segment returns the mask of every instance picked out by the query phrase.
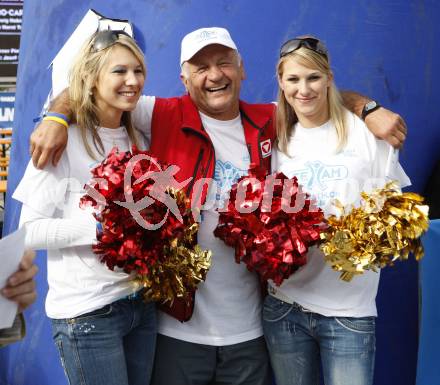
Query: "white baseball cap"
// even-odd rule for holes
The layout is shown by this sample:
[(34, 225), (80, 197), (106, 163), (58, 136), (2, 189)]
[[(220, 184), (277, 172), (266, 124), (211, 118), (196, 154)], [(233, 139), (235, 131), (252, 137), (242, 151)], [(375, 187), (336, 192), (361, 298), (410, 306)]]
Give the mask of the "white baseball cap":
[(229, 33), (225, 28), (212, 27), (210, 28), (202, 28), (194, 31), (188, 34), (182, 39), (181, 46), (181, 50), (180, 65), (189, 60), (204, 47), (213, 44), (219, 44), (235, 50), (237, 50), (237, 48)]

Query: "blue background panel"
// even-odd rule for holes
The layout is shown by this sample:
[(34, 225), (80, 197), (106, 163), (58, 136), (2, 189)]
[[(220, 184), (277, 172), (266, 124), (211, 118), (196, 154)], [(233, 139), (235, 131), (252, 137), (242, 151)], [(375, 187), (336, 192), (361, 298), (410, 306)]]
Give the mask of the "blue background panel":
[(425, 249), (425, 256), (420, 266), (421, 292), (421, 310), (420, 335), (418, 359), (417, 381), (417, 385), (425, 385), (438, 384), (440, 381), (440, 367), (438, 364), (438, 355), (437, 351), (440, 341), (440, 308), (438, 299), (439, 285), (438, 273), (440, 270), (439, 246), (440, 238), (440, 219), (431, 221), (428, 233), (423, 237), (423, 241)]
[[(172, 96), (185, 92), (179, 80), (179, 60), (180, 40), (187, 33), (202, 26), (222, 26), (229, 29), (242, 54), (247, 75), (242, 87), (242, 98), (250, 102), (266, 102), (276, 99), (275, 67), (279, 47), (286, 39), (310, 32), (326, 42), (330, 51), (337, 85), (342, 89), (352, 89), (376, 98), (385, 106), (401, 114), (407, 122), (409, 134), (400, 160), (413, 182), (413, 191), (421, 191), (437, 157), (440, 143), (440, 93), (440, 53), (438, 49), (440, 34), (440, 3), (435, 0), (396, 0), (392, 1), (366, 0), (343, 1), (279, 0), (270, 2), (262, 0), (222, 0), (209, 2), (200, 0), (135, 0), (99, 1), (34, 0), (25, 2), (16, 101), (13, 151), (10, 169), (5, 228), (8, 233), (17, 227), (19, 207), (10, 197), (24, 171), (28, 158), (28, 139), (33, 126), (32, 119), (37, 116), (50, 88), (50, 72), (46, 68), (90, 7), (109, 17), (127, 18), (134, 24), (136, 36), (147, 56), (148, 76), (145, 93), (161, 96)], [(379, 316), (377, 326), (376, 385), (414, 385), (416, 376), (418, 319), (417, 264), (407, 261), (383, 272), (378, 297)], [(0, 351), (0, 384), (27, 385), (58, 385), (66, 383), (50, 334), (50, 327), (44, 313), (44, 297), (47, 289), (44, 253), (38, 256), (40, 271), (37, 282), (39, 293), (38, 303), (27, 311), (28, 335), (24, 341)]]

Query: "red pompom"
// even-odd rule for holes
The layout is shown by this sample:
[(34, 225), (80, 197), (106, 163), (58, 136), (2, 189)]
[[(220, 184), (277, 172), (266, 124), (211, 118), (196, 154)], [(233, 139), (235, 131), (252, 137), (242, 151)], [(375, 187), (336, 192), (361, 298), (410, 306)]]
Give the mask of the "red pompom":
[(176, 297), (185, 297), (191, 293), (199, 282), (205, 279), (206, 273), (210, 265), (210, 252), (201, 250), (196, 244), (197, 227), (190, 208), (190, 203), (181, 189), (186, 182), (178, 183), (174, 177), (176, 167), (162, 165), (148, 151), (139, 151), (134, 146), (132, 152), (119, 152), (115, 147), (103, 162), (92, 170), (93, 178), (85, 187), (87, 193), (80, 201), (80, 207), (92, 206), (95, 210), (94, 216), (102, 227), (97, 236), (98, 243), (92, 247), (94, 251), (111, 270), (117, 267), (128, 273), (135, 272), (139, 281), (146, 288), (149, 299), (172, 302)]
[(239, 179), (232, 187), (226, 211), (221, 211), (218, 225), (214, 232), (215, 236), (223, 240), (226, 244), (235, 248), (235, 257), (237, 264), (242, 260), (250, 271), (256, 271), (260, 276), (262, 280), (272, 279), (276, 285), (280, 284), (300, 267), (306, 263), (306, 254), (309, 247), (320, 240), (321, 225), (324, 220), (323, 212), (313, 205), (308, 194), (302, 192), (296, 178), (289, 179), (282, 173), (267, 175), (264, 169), (258, 166), (251, 165), (248, 175)]

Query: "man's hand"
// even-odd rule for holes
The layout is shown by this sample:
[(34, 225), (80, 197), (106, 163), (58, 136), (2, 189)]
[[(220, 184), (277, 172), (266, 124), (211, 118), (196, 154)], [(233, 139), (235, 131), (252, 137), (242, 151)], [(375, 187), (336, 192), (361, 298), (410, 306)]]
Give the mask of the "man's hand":
[(405, 140), (407, 133), (407, 128), (405, 123), (401, 116), (382, 107), (367, 115), (365, 122), (371, 132), (377, 137), (386, 141), (396, 148), (400, 148)]
[[(396, 148), (400, 148), (406, 138), (407, 130), (404, 120), (397, 114), (382, 107), (366, 115), (365, 122), (370, 131), (378, 138), (386, 141)], [(352, 91), (341, 91), (341, 95), (343, 99), (344, 106), (359, 117), (361, 117), (363, 108), (367, 102), (371, 101), (371, 99)]]
[[(56, 166), (62, 155), (67, 143), (67, 128), (61, 124), (51, 120), (43, 120), (31, 135), (30, 142), (30, 153), (33, 163), (36, 168), (42, 169), (51, 161), (54, 166)], [(70, 99), (68, 89), (65, 89), (53, 100), (49, 107), (49, 111), (63, 114), (66, 117), (67, 121), (71, 121)]]
[(61, 124), (54, 121), (44, 120), (38, 126), (31, 135), (30, 142), (30, 153), (33, 163), (36, 168), (42, 169), (51, 161), (54, 166), (56, 166), (61, 157), (66, 146), (68, 137), (67, 134), (67, 128)]
[(32, 251), (26, 251), (24, 254), (20, 263), (18, 271), (16, 272), (8, 278), (7, 285), (1, 290), (1, 294), (8, 299), (17, 302), (19, 306), (18, 311), (20, 312), (32, 304), (36, 299), (36, 292), (34, 278), (38, 271), (38, 267), (33, 262), (36, 253)]

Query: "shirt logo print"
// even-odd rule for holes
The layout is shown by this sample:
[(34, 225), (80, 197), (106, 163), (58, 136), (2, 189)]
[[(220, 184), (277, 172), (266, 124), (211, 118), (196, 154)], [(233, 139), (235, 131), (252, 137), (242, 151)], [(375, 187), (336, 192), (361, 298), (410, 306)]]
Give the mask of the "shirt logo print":
[(248, 171), (244, 170), (238, 168), (228, 161), (224, 162), (217, 160), (216, 163), (214, 177), (218, 187), (218, 191), (216, 193), (216, 200), (218, 201), (226, 199), (225, 195), (228, 194), (233, 184), (242, 176), (247, 175)]
[(326, 190), (328, 186), (327, 182), (346, 179), (348, 176), (348, 168), (344, 165), (327, 165), (319, 161), (311, 161), (305, 163), (306, 168), (301, 170), (295, 171), (294, 173), (297, 177), (299, 183), (303, 185), (309, 189), (316, 189), (316, 187), (321, 190)]

